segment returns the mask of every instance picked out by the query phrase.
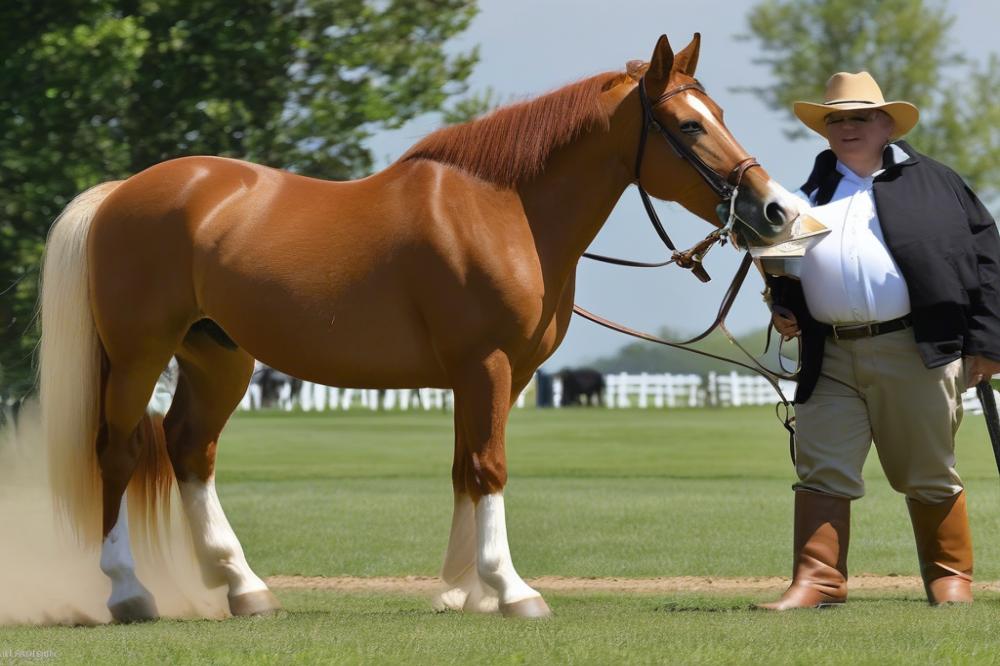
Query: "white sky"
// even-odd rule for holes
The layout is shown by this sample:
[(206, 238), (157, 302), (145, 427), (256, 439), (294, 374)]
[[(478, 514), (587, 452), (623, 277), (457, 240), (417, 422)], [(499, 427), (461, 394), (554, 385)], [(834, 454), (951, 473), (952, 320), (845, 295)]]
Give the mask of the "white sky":
[[(825, 146), (821, 139), (789, 142), (781, 132), (784, 121), (750, 95), (731, 93), (731, 86), (768, 83), (769, 72), (751, 62), (757, 52), (753, 42), (735, 40), (733, 36), (746, 32), (745, 13), (755, 2), (745, 0), (480, 0), (480, 14), (453, 46), (462, 50), (479, 43), (481, 60), (470, 80), (472, 91), (492, 87), (502, 100), (532, 97), (600, 71), (623, 69), (628, 59), (648, 60), (659, 34), (667, 34), (675, 51), (686, 45), (695, 31), (702, 32), (702, 47), (697, 74), (712, 96), (726, 111), (726, 123), (742, 145), (762, 163), (771, 176), (793, 191), (806, 179), (815, 154)], [(580, 260), (576, 300), (580, 305), (633, 327), (653, 332), (665, 325), (686, 332), (701, 330), (711, 322), (722, 295), (738, 263), (739, 255), (728, 247), (714, 250), (705, 263), (714, 280), (706, 286), (679, 268), (629, 269)], [(638, 259), (661, 260), (665, 254), (643, 211), (637, 192), (630, 186), (590, 248), (595, 252)], [(958, 19), (952, 30), (958, 48), (973, 58), (984, 58), (994, 48), (996, 28), (1000, 23), (1000, 4), (994, 0), (949, 0), (948, 6)], [(544, 366), (551, 371), (611, 353), (632, 340), (575, 317), (564, 343)], [(769, 315), (759, 296), (762, 283), (753, 271), (729, 317), (729, 328), (738, 334), (764, 325)], [(381, 168), (437, 125), (425, 118), (396, 131), (382, 133), (370, 142)], [(674, 203), (658, 202), (657, 211), (678, 247), (687, 247), (703, 237), (710, 227)], [(892, 87), (883, 81), (888, 98)]]

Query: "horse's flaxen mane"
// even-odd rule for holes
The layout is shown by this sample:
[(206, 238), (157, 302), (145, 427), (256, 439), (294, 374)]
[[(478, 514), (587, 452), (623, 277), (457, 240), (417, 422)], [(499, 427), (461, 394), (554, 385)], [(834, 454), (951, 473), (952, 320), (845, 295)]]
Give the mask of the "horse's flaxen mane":
[(538, 174), (552, 151), (571, 141), (582, 132), (596, 127), (607, 129), (609, 121), (609, 112), (600, 101), (601, 92), (626, 79), (622, 73), (604, 73), (574, 83), (532, 100), (504, 107), (480, 119), (436, 131), (415, 145), (403, 156), (402, 160), (426, 159), (449, 164), (502, 187), (511, 187), (521, 180)]

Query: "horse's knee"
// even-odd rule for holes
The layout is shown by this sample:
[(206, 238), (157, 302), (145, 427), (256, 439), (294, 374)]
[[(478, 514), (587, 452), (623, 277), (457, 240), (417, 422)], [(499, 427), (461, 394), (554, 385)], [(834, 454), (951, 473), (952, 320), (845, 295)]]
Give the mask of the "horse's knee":
[(179, 481), (206, 480), (211, 476), (214, 470), (216, 446), (214, 441), (205, 442), (203, 437), (199, 437), (195, 431), (184, 423), (174, 427), (172, 431), (168, 430), (168, 441), (167, 450), (175, 476)]
[(469, 464), (467, 468), (467, 475), (465, 481), (468, 492), (476, 499), (483, 496), (502, 492), (507, 482), (507, 471), (505, 462), (497, 457), (479, 453), (472, 453), (469, 457)]
[(98, 437), (98, 462), (104, 481), (119, 481), (127, 483), (131, 477), (142, 453), (140, 443), (134, 429), (131, 433), (126, 433), (105, 423), (101, 427)]

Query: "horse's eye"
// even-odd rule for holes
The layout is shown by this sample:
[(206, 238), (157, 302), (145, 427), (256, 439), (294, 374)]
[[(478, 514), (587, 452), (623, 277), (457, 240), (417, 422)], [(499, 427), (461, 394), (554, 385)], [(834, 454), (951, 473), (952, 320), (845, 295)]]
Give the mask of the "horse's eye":
[(700, 123), (696, 121), (686, 121), (680, 124), (680, 128), (683, 133), (690, 135), (695, 135), (704, 132), (704, 130)]

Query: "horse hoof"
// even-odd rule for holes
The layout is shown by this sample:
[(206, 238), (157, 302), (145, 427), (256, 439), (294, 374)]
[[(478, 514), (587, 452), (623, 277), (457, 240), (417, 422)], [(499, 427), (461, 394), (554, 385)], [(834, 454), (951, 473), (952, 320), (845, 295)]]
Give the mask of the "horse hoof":
[(154, 601), (151, 597), (138, 596), (119, 602), (113, 605), (109, 606), (109, 610), (115, 623), (124, 624), (151, 621), (159, 618), (158, 610)]
[(500, 608), (501, 614), (505, 617), (510, 617), (532, 619), (543, 619), (551, 617), (552, 613), (543, 598), (539, 597), (530, 597), (526, 599), (508, 604), (500, 604)]
[(280, 603), (270, 590), (266, 589), (228, 597), (232, 616), (257, 616), (274, 614), (282, 609)]

